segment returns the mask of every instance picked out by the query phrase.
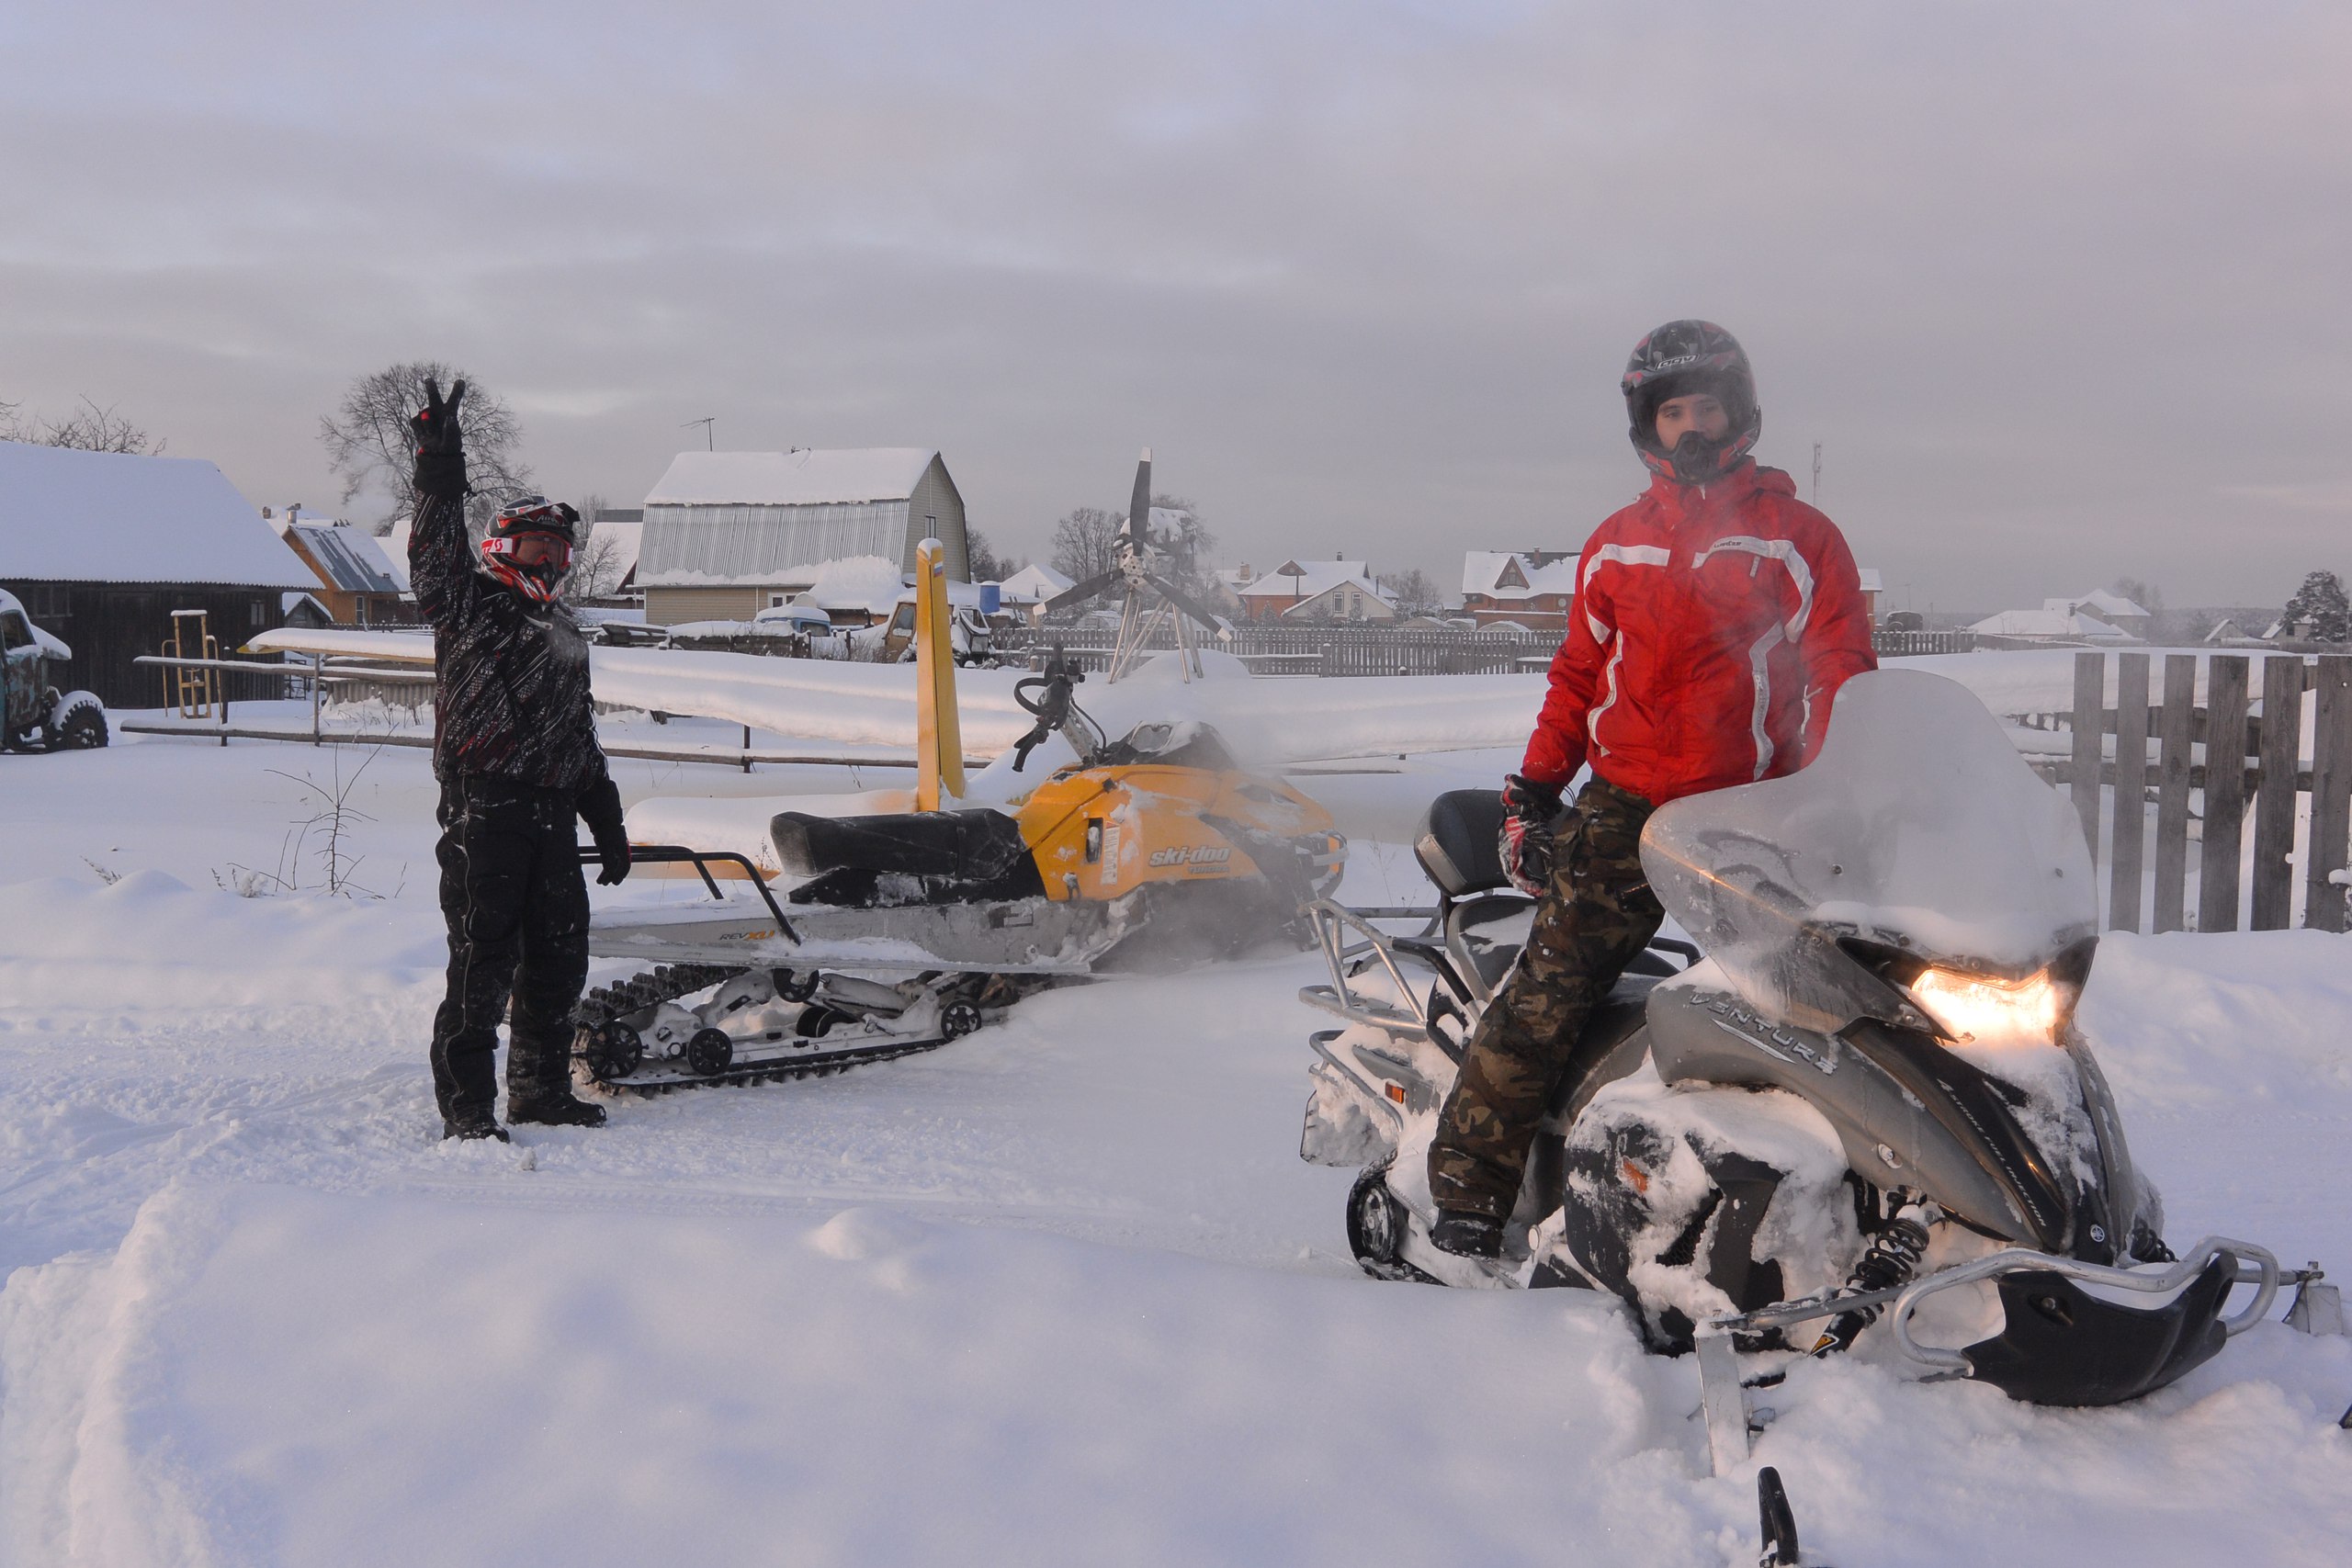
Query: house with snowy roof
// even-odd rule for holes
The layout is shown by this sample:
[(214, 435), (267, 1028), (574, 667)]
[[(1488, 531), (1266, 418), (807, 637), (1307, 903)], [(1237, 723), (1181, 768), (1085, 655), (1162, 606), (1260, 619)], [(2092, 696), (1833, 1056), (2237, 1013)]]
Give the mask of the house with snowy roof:
[(1293, 558), (1238, 585), (1227, 584), (1249, 621), (1386, 621), (1396, 619), (1399, 612), (1392, 597), (1374, 581), (1367, 562), (1357, 560), (1303, 560)]
[(1982, 636), (2064, 646), (2112, 646), (2136, 643), (2141, 639), (2108, 621), (2087, 612), (2046, 608), (2038, 610), (2007, 611), (1973, 623), (1967, 629)]
[(1575, 592), (1577, 555), (1567, 550), (1465, 551), (1462, 581), (1463, 613), (1483, 627), (1506, 623), (1522, 628), (1565, 634), (1568, 610)]
[(878, 556), (912, 573), (917, 546), (927, 536), (944, 541), (950, 578), (964, 581), (969, 573), (964, 502), (937, 449), (892, 447), (679, 454), (646, 497), (635, 584), (645, 592), (648, 624), (665, 625), (701, 620), (749, 620), (761, 609), (782, 604), (813, 585), (820, 563)]
[(1043, 564), (1031, 564), (1007, 577), (999, 585), (1001, 605), (1004, 611), (1021, 615), (1034, 623), (1042, 619), (1046, 604), (1057, 594), (1075, 585), (1073, 580)]
[(261, 513), (318, 581), (311, 593), (336, 625), (359, 626), (416, 624), (418, 616), (409, 592), (405, 558), (395, 562), (380, 539), (339, 519), (302, 513), (298, 503), (280, 512), (265, 506)]
[[(60, 687), (90, 689), (110, 706), (152, 707), (164, 700), (160, 671), (132, 661), (157, 651), (172, 633), (174, 611), (204, 611), (209, 632), (226, 650), (282, 624), (288, 606), (317, 592), (318, 580), (213, 463), (202, 459), (94, 452), (0, 441), (0, 587), (20, 598), (33, 621), (69, 646), (74, 655), (58, 672)], [(254, 682), (232, 675), (232, 697)]]
[(2153, 613), (2125, 596), (2107, 590), (2098, 590), (2079, 596), (2045, 598), (2042, 608), (2046, 611), (2068, 615), (2092, 615), (2136, 637), (2144, 638), (2153, 621)]

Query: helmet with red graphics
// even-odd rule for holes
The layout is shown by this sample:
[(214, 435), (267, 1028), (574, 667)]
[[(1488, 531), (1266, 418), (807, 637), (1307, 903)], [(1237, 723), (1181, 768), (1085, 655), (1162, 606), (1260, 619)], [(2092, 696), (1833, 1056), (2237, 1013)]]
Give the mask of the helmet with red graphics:
[[(1632, 442), (1651, 470), (1686, 484), (1702, 484), (1733, 468), (1750, 452), (1760, 432), (1760, 414), (1748, 357), (1731, 333), (1713, 322), (1688, 318), (1668, 322), (1645, 334), (1630, 355), (1620, 387), (1626, 400)], [(1703, 391), (1720, 400), (1729, 419), (1729, 430), (1722, 439), (1711, 439), (1696, 431), (1686, 431), (1670, 451), (1659, 443), (1656, 430), (1658, 407), (1671, 400)]]
[(491, 525), (481, 547), (485, 570), (492, 578), (537, 604), (551, 604), (560, 595), (563, 578), (570, 570), (579, 514), (575, 507), (530, 494), (501, 509)]

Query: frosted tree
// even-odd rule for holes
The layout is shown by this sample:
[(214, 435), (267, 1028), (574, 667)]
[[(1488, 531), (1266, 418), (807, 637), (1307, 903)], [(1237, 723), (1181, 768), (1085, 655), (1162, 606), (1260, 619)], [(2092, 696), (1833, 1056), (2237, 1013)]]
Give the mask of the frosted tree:
[(2307, 575), (2301, 588), (2286, 605), (2283, 619), (2289, 628), (2305, 627), (2303, 634), (2315, 641), (2334, 643), (2352, 642), (2352, 602), (2340, 577), (2333, 571), (2315, 570)]

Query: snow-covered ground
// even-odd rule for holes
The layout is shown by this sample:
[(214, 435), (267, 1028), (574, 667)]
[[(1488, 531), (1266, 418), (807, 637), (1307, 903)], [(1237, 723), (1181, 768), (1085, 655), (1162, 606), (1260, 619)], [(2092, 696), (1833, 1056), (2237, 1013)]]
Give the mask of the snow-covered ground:
[[(1469, 1294), (1368, 1281), (1349, 1262), (1340, 1220), (1348, 1175), (1297, 1160), (1314, 961), (1301, 954), (1052, 992), (941, 1052), (820, 1081), (625, 1103), (602, 1132), (525, 1130), (512, 1147), (441, 1145), (422, 1056), (442, 957), (424, 753), (136, 739), (94, 753), (0, 758), (0, 1563), (1746, 1563), (1755, 1561), (1754, 1464), (1782, 1471), (1813, 1557), (1840, 1564), (2340, 1562), (2352, 1538), (2352, 1342), (2257, 1327), (2176, 1388), (2120, 1411), (2037, 1411), (1978, 1385), (1910, 1383), (1871, 1348), (1792, 1377), (1747, 1471), (1710, 1477), (1692, 1365), (1644, 1358), (1616, 1307), (1582, 1293)], [(2290, 933), (2109, 939), (2084, 1011), (2179, 1240), (2218, 1230), (2352, 1271), (2352, 938)], [(1402, 840), (1430, 793), (1498, 774), (1505, 754), (1463, 753), (1309, 783), (1356, 840), (1348, 896), (1370, 903), (1421, 895)], [(621, 762), (624, 794), (848, 793), (897, 775)], [(354, 773), (345, 856), (359, 897), (329, 897), (308, 818)]]

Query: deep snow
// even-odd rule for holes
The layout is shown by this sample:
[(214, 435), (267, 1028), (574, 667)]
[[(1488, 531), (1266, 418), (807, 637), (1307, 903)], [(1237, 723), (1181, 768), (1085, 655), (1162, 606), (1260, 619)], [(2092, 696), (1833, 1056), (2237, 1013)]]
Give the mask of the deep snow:
[[(2123, 1411), (2034, 1411), (1980, 1386), (1910, 1384), (1865, 1345), (1849, 1364), (1800, 1368), (1747, 1471), (1709, 1478), (1691, 1365), (1644, 1359), (1613, 1304), (1570, 1292), (1484, 1296), (1366, 1281), (1349, 1264), (1339, 1218), (1348, 1175), (1297, 1160), (1315, 960), (1300, 954), (1049, 993), (952, 1048), (829, 1080), (625, 1103), (602, 1133), (528, 1131), (509, 1149), (437, 1144), (422, 1053), (441, 959), (424, 755), (385, 750), (352, 790), (359, 882), (389, 898), (300, 894), (245, 899), (215, 885), (216, 870), (283, 864), (289, 823), (365, 753), (155, 740), (0, 767), (0, 1562), (1753, 1562), (1755, 1464), (1786, 1476), (1811, 1552), (1840, 1563), (2335, 1562), (2352, 1536), (2352, 1344), (2259, 1327), (2176, 1388)], [(2108, 940), (2083, 1011), (2179, 1240), (2220, 1230), (2352, 1271), (2344, 1148), (2352, 1125), (2352, 938), (2290, 932)], [(1348, 895), (1384, 904), (1420, 896), (1400, 842), (1429, 794), (1499, 773), (1507, 758), (1472, 753), (1310, 783), (1356, 839)], [(621, 763), (626, 794), (867, 788), (882, 776)]]

